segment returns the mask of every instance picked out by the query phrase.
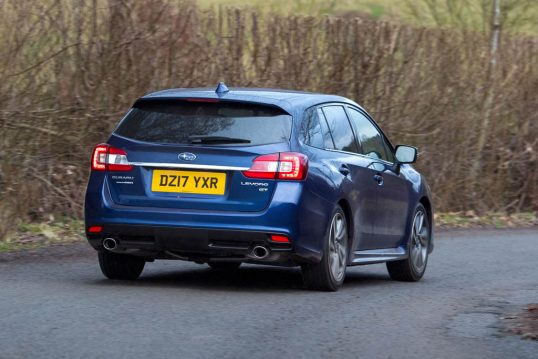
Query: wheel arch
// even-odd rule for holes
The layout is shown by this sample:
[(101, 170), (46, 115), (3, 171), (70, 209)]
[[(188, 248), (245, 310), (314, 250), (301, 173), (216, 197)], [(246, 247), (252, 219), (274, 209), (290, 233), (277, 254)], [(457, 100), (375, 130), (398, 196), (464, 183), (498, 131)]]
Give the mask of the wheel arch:
[(419, 203), (420, 203), (425, 207), (430, 223), (434, 222), (433, 221), (433, 212), (431, 203), (429, 199), (425, 196), (424, 196), (420, 198)]

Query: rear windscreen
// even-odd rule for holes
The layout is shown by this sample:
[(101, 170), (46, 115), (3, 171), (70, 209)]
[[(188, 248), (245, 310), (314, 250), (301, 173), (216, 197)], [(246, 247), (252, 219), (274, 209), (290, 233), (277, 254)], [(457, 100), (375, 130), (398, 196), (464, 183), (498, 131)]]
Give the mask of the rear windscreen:
[(276, 108), (265, 106), (241, 103), (221, 102), (212, 103), (208, 102), (191, 102), (176, 100), (152, 101), (141, 102), (135, 105), (116, 129), (115, 134), (139, 141), (176, 144), (195, 144), (199, 143), (215, 145), (257, 145), (284, 142), (288, 141), (291, 133), (292, 121), (291, 116)]

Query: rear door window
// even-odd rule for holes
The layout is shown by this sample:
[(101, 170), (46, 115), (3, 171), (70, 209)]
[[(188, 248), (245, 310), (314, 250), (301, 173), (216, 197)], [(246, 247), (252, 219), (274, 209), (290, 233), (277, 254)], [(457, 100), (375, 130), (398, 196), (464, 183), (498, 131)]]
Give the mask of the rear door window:
[(342, 151), (358, 153), (358, 150), (352, 129), (343, 106), (337, 105), (323, 106), (323, 111), (336, 149)]
[(167, 100), (163, 101), (144, 101), (138, 104), (131, 110), (115, 131), (116, 135), (140, 141), (160, 143), (179, 144), (195, 144), (199, 143), (217, 145), (258, 145), (285, 142), (289, 141), (292, 124), (292, 117), (280, 109), (264, 105), (224, 102), (190, 102), (179, 100)]
[(353, 108), (348, 107), (348, 111), (356, 132), (358, 140), (361, 146), (361, 153), (372, 158), (384, 160), (388, 162), (394, 162), (392, 152), (386, 144), (381, 133), (363, 113)]

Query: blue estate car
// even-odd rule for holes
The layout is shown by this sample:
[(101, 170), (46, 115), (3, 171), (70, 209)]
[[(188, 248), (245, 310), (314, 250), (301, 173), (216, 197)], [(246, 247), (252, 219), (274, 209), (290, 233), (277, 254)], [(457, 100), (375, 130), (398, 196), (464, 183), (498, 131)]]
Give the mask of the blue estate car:
[(401, 145), (394, 148), (367, 112), (355, 102), (339, 96), (271, 89), (229, 89), (222, 83), (215, 89), (173, 89), (156, 92), (139, 98), (116, 128), (106, 143), (95, 146), (85, 204), (86, 237), (97, 252), (103, 275), (112, 279), (137, 279), (147, 262), (156, 259), (177, 259), (205, 263), (215, 270), (235, 270), (242, 262), (301, 267), (306, 288), (335, 291), (343, 284), (347, 266), (385, 262), (392, 279), (417, 282), (424, 274), (428, 257), (433, 248), (433, 213), (430, 190), (423, 176), (410, 166), (417, 158), (417, 148)]

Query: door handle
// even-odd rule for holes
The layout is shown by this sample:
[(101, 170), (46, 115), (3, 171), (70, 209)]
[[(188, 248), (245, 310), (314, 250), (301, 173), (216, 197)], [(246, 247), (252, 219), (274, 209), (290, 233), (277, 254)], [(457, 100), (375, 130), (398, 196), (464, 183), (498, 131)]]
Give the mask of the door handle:
[(377, 183), (380, 186), (382, 186), (384, 182), (383, 177), (381, 175), (377, 174), (373, 176), (373, 178)]
[(339, 171), (342, 175), (347, 176), (348, 176), (350, 172), (349, 168), (346, 164), (342, 164), (339, 169)]

